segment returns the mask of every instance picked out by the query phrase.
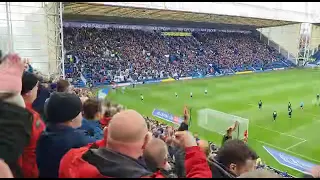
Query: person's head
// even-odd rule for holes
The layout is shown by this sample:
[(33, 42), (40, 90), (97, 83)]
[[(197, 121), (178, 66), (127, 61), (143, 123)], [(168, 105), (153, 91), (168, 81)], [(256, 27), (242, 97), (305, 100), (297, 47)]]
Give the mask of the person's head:
[(216, 157), (217, 161), (220, 163), (231, 172), (235, 175), (239, 176), (244, 173), (247, 172), (254, 170), (256, 164), (256, 160), (258, 157), (255, 151), (254, 151), (246, 145), (243, 141), (239, 140), (235, 139), (237, 140), (228, 140), (218, 151)]
[(57, 82), (57, 92), (66, 92), (70, 93), (72, 92), (71, 89), (71, 85), (67, 80), (61, 79)]
[(201, 151), (203, 151), (206, 155), (207, 157), (209, 155), (210, 151), (209, 145), (208, 141), (203, 140), (199, 140), (198, 143), (199, 148), (200, 146)]
[(167, 160), (168, 154), (168, 150), (167, 146), (165, 142), (157, 138), (153, 138), (147, 145), (143, 152), (143, 157), (145, 158), (147, 165), (150, 169), (154, 171), (155, 170), (158, 168), (163, 170), (168, 162)]
[(89, 120), (99, 120), (101, 117), (101, 104), (98, 100), (94, 99), (87, 99), (83, 104), (83, 114), (84, 118), (88, 119)]
[(242, 174), (237, 178), (283, 178), (280, 175), (265, 169), (257, 169), (252, 171), (250, 171)]
[(21, 94), (25, 102), (29, 103), (33, 103), (34, 101), (37, 97), (39, 82), (37, 76), (32, 73), (26, 72), (24, 72), (22, 78), (22, 87)]
[(109, 124), (107, 134), (108, 132), (107, 139), (107, 147), (115, 151), (131, 157), (137, 159), (142, 156), (144, 150), (147, 144), (151, 137), (148, 131), (146, 123), (143, 117), (137, 112), (133, 110), (124, 110), (114, 115), (111, 120)]
[(82, 108), (82, 104), (80, 99), (77, 95), (68, 93), (66, 92), (54, 92), (50, 97), (48, 101), (47, 108), (47, 122), (53, 124), (63, 124), (71, 127), (76, 128), (80, 127), (82, 123), (82, 113), (81, 115)]

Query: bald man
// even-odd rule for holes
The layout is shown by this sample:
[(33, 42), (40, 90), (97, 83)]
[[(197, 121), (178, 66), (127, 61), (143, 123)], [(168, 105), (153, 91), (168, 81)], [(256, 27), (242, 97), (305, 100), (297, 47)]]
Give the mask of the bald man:
[[(77, 149), (70, 150), (63, 158), (60, 165), (59, 177), (71, 178), (104, 178), (108, 177), (121, 178), (138, 178), (142, 177), (163, 178), (163, 174), (151, 172), (144, 164), (142, 156), (145, 149), (152, 135), (148, 132), (146, 123), (144, 119), (140, 114), (133, 110), (124, 110), (113, 116), (107, 129), (106, 146), (103, 148), (95, 149), (91, 148), (86, 150), (81, 151)], [(175, 135), (180, 141), (181, 146), (185, 147), (186, 155), (186, 165), (187, 177), (197, 177), (201, 178), (208, 177), (208, 178), (212, 177), (210, 169), (208, 165), (204, 154), (197, 145), (192, 135), (181, 133)]]
[(146, 162), (146, 164), (149, 170), (155, 173), (161, 174), (165, 176), (167, 178), (176, 178), (176, 176), (172, 173), (170, 173), (171, 168), (168, 162), (168, 148), (165, 142), (160, 139), (156, 138), (153, 138), (147, 145), (143, 153), (143, 156)]

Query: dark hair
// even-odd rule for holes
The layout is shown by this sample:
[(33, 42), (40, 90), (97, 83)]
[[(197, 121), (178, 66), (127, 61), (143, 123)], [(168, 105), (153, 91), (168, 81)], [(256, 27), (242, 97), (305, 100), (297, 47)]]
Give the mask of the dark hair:
[(83, 116), (87, 119), (93, 120), (95, 117), (96, 113), (100, 112), (101, 110), (101, 105), (99, 101), (94, 99), (89, 99), (85, 101), (83, 105)]
[(70, 83), (66, 80), (61, 79), (61, 81), (60, 79), (57, 83), (57, 91), (60, 92), (65, 92), (68, 88), (70, 85)]
[(254, 160), (258, 159), (258, 156), (255, 151), (254, 151), (246, 145), (243, 141), (236, 139), (234, 140), (228, 140), (218, 151), (216, 157), (215, 157), (217, 161), (226, 167), (227, 167), (232, 163), (239, 165), (241, 165), (245, 164), (247, 160)]

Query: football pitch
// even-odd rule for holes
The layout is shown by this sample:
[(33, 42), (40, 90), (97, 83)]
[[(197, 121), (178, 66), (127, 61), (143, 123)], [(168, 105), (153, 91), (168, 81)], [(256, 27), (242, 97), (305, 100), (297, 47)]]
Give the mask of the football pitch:
[[(152, 114), (153, 109), (160, 109), (178, 116), (182, 116), (184, 104), (192, 108), (192, 123), (190, 129), (193, 132), (197, 132), (201, 138), (208, 140), (220, 145), (222, 139), (221, 135), (207, 130), (198, 126), (197, 119), (197, 111), (201, 109), (208, 108), (213, 109), (234, 115), (249, 119), (249, 146), (256, 150), (262, 161), (275, 168), (286, 171), (290, 174), (297, 176), (302, 175), (296, 171), (281, 165), (270, 155), (264, 150), (263, 146), (267, 146), (320, 165), (320, 107), (316, 102), (316, 94), (320, 93), (320, 70), (304, 69), (292, 69), (294, 70), (276, 71), (261, 73), (230, 76), (182, 81), (169, 82), (156, 84), (138, 85), (134, 89), (130, 86), (126, 88), (124, 94), (121, 93), (120, 89), (116, 92), (109, 91), (108, 98), (129, 108), (135, 109), (143, 115), (155, 118)], [(287, 105), (290, 100), (293, 110), (292, 119), (289, 119)], [(273, 122), (272, 116), (273, 110), (277, 111), (278, 115), (276, 122)], [(258, 110), (258, 101), (262, 99), (263, 105), (262, 110)], [(304, 109), (300, 110), (300, 101), (304, 102)], [(140, 94), (144, 95), (144, 101), (140, 101)], [(204, 89), (208, 89), (208, 95), (204, 94)], [(190, 92), (193, 92), (193, 99), (190, 98)], [(178, 98), (175, 97), (175, 92), (178, 92)]]

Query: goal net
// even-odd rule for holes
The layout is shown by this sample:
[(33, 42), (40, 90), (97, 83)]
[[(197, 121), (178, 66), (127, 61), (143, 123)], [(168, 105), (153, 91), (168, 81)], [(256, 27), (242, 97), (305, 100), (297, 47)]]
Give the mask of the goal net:
[(233, 138), (238, 139), (243, 139), (244, 137), (244, 133), (247, 129), (247, 133), (248, 131), (249, 120), (244, 118), (229, 114), (219, 111), (206, 108), (208, 109), (202, 109), (198, 111), (198, 117), (197, 122), (199, 127), (203, 128), (209, 131), (217, 133), (221, 135), (225, 135), (226, 131), (229, 127), (234, 125), (237, 120), (239, 124), (239, 125), (232, 134)]

